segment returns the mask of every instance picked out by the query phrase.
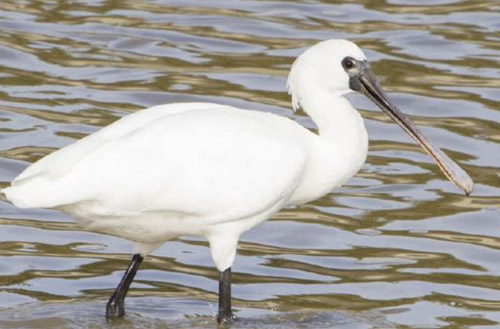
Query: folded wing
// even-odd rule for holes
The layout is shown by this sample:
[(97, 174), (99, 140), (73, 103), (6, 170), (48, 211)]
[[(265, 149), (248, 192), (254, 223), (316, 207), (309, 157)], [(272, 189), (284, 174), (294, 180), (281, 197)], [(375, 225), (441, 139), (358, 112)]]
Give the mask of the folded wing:
[(104, 129), (50, 155), (31, 166), (14, 181), (11, 187), (3, 190), (9, 200), (22, 207), (69, 208), (84, 203), (93, 207), (85, 207), (88, 216), (125, 216), (142, 212), (180, 213), (203, 217), (232, 218), (244, 217), (263, 209), (290, 195), (298, 183), (306, 165), (306, 154), (300, 127), (290, 120), (267, 113), (240, 110), (215, 104), (187, 103), (148, 109), (123, 118)]

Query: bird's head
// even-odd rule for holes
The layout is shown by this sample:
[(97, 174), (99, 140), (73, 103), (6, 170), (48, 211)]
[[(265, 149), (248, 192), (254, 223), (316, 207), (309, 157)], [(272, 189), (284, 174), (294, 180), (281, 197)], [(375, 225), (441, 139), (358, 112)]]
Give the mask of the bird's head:
[(288, 90), (292, 97), (294, 109), (300, 107), (302, 98), (307, 97), (308, 87), (311, 87), (340, 95), (352, 92), (350, 85), (350, 76), (348, 72), (352, 73), (359, 68), (354, 67), (348, 71), (344, 68), (343, 64), (358, 63), (366, 63), (366, 57), (360, 48), (355, 44), (347, 40), (338, 39), (340, 40), (327, 40), (319, 43), (309, 48), (297, 58), (293, 65), (287, 82)]
[(466, 193), (470, 194), (473, 188), (473, 181), (465, 171), (438, 148), (432, 145), (417, 128), (397, 107), (386, 94), (375, 76), (362, 50), (352, 42), (345, 40), (328, 40), (319, 43), (308, 49), (298, 57), (292, 67), (287, 84), (289, 93), (292, 97), (292, 103), (294, 110), (298, 109), (307, 97), (317, 97), (318, 93), (339, 96), (355, 91), (364, 94), (405, 131), (434, 159), (446, 176)]

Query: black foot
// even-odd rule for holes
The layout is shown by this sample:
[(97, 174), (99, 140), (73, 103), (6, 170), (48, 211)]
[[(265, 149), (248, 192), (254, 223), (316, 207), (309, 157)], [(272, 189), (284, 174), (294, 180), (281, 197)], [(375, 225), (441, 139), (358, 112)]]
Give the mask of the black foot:
[(109, 321), (118, 318), (122, 317), (125, 313), (125, 308), (124, 301), (127, 293), (137, 271), (140, 265), (144, 258), (139, 254), (135, 254), (132, 259), (120, 283), (109, 300), (106, 306), (106, 319)]
[(235, 321), (237, 317), (233, 315), (231, 305), (231, 268), (229, 268), (224, 271), (219, 273), (219, 305), (218, 309), (217, 322), (220, 324), (229, 324)]
[(218, 314), (217, 318), (217, 322), (220, 324), (230, 324), (237, 320), (237, 317), (231, 313), (227, 314)]
[(108, 302), (106, 306), (106, 318), (108, 321), (111, 320), (122, 317), (125, 313), (124, 303), (123, 301), (119, 302), (114, 297), (116, 296), (112, 296), (110, 300)]

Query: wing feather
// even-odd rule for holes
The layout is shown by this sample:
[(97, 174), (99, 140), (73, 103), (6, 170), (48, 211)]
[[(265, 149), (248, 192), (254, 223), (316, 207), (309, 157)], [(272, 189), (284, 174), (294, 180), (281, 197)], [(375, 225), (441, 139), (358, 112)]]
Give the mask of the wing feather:
[(248, 111), (211, 104), (180, 111), (160, 110), (156, 113), (142, 117), (131, 115), (85, 139), (61, 150), (33, 165), (39, 167), (22, 174), (9, 189), (4, 190), (8, 198), (21, 206), (71, 209), (71, 205), (82, 203), (94, 205), (86, 208), (87, 216), (122, 216), (143, 212), (166, 212), (191, 214), (195, 216), (235, 218), (258, 212), (290, 195), (300, 179), (305, 167), (307, 155), (303, 140), (300, 136), (302, 128), (291, 120), (267, 113)]

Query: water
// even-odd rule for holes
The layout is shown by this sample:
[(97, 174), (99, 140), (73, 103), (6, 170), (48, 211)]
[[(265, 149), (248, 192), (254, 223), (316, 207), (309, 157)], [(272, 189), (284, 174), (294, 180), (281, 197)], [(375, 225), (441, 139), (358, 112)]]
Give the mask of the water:
[[(234, 328), (500, 328), (500, 210), (499, 150), (500, 112), (500, 4), (496, 1), (397, 1), (272, 1), (40, 1), (4, 0), (0, 4), (0, 182), (3, 187), (31, 162), (134, 111), (151, 105), (180, 101), (210, 101), (277, 113), (313, 127), (303, 113), (292, 114), (284, 86), (289, 66), (300, 52), (317, 41), (332, 38), (349, 38), (362, 46), (395, 102), (441, 147), (469, 172), (477, 184), (472, 197), (466, 197), (440, 174), (438, 167), (390, 120), (361, 95), (349, 96), (365, 117), (371, 140), (368, 162), (357, 176), (322, 199), (295, 209), (289, 209), (243, 236), (234, 270), (234, 305), (241, 320)], [(132, 248), (125, 240), (83, 231), (66, 216), (47, 210), (19, 210), (4, 201), (0, 202), (0, 328), (214, 328), (217, 303), (217, 276), (205, 241), (189, 236), (166, 244), (145, 261), (127, 300), (127, 317), (112, 325), (104, 321), (104, 306), (128, 262)]]

